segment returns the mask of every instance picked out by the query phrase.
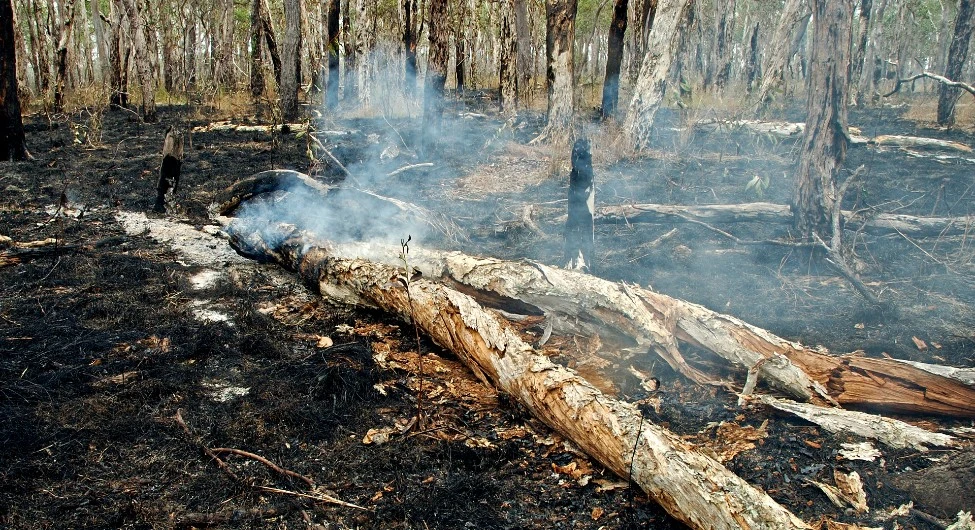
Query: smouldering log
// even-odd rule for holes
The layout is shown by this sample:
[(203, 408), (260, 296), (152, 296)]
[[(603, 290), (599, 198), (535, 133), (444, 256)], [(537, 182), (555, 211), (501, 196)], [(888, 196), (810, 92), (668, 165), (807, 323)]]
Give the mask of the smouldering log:
[(278, 234), (269, 239), (281, 242), (270, 249), (260, 233), (236, 231), (233, 223), (228, 227), (232, 243), (248, 255), (263, 253), (277, 257), (282, 265), (298, 273), (333, 300), (356, 305), (379, 308), (414, 322), (439, 345), (453, 352), (481, 378), (516, 398), (539, 418), (619, 476), (630, 478), (672, 515), (695, 529), (798, 529), (809, 528), (785, 508), (711, 458), (695, 451), (688, 443), (666, 429), (645, 421), (635, 406), (609, 398), (573, 371), (555, 364), (526, 344), (506, 321), (493, 312), (484, 310), (473, 298), (432, 279), (421, 277), (401, 283), (401, 269), (367, 260), (336, 257), (326, 242), (317, 242), (297, 232)]

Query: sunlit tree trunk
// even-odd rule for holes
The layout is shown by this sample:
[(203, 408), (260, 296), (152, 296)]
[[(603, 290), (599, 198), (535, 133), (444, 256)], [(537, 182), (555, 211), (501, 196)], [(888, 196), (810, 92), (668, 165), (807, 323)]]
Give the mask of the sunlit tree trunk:
[(450, 24), (447, 0), (430, 0), (429, 57), (425, 80), (423, 120), (422, 128), (423, 132), (423, 142), (422, 149), (424, 157), (429, 157), (441, 134), (442, 116), (444, 105), (444, 93), (447, 71)]
[(338, 107), (339, 91), (340, 65), (339, 49), (340, 41), (339, 29), (340, 15), (340, 4), (339, 0), (328, 0), (327, 7), (327, 56), (328, 74), (326, 86), (325, 104), (328, 109), (334, 110)]
[(301, 31), (301, 19), (303, 11), (300, 0), (285, 0), (284, 4), (285, 24), (285, 32), (282, 53), (282, 66), (279, 93), (282, 116), (284, 120), (289, 122), (297, 120), (300, 115), (298, 103), (298, 92), (301, 76), (300, 70), (301, 60), (300, 53), (302, 36)]
[(766, 102), (772, 89), (781, 82), (792, 47), (784, 44), (792, 41), (790, 37), (799, 30), (800, 24), (804, 24), (808, 16), (808, 9), (806, 5), (806, 0), (786, 0), (781, 12), (778, 23), (771, 42), (771, 49), (762, 68), (763, 74), (762, 81), (758, 93), (758, 102), (762, 103)]
[(99, 80), (104, 83), (109, 83), (110, 71), (110, 67), (109, 63), (110, 59), (109, 44), (106, 35), (105, 21), (103, 20), (99, 1), (91, 1), (90, 5), (92, 13), (92, 21), (96, 47), (100, 59), (99, 63), (100, 67), (98, 74)]
[(119, 0), (116, 0), (110, 4), (111, 33), (109, 41), (110, 87), (111, 85), (110, 104), (116, 106), (125, 108), (128, 104), (127, 65), (128, 46), (124, 38), (124, 26), (125, 16)]
[(875, 68), (875, 63), (878, 57), (878, 43), (882, 32), (884, 15), (888, 4), (888, 0), (881, 0), (875, 14), (870, 17), (874, 21), (870, 29), (865, 52), (863, 70), (859, 79), (854, 78), (850, 81), (857, 81), (856, 97), (856, 101), (864, 105), (867, 101), (867, 95), (873, 93), (875, 82), (874, 76)]
[[(866, 57), (867, 43), (870, 28), (872, 5), (872, 0), (861, 0), (859, 8), (859, 20), (852, 63), (852, 67), (850, 79), (851, 86), (858, 86), (864, 70), (864, 61)], [(857, 105), (861, 105), (864, 103), (857, 98), (858, 92), (850, 90), (855, 94), (851, 102)]]
[(848, 141), (847, 113), (850, 69), (852, 0), (813, 0), (814, 16), (814, 29), (807, 101), (807, 114), (800, 162), (796, 176), (792, 207), (796, 229), (805, 240), (812, 240), (817, 235), (824, 241), (831, 241), (833, 205), (842, 198), (836, 196), (837, 173), (844, 162)]
[(577, 0), (546, 0), (546, 19), (547, 27), (546, 48), (548, 101), (547, 122), (545, 133), (551, 140), (567, 137), (573, 116), (574, 108), (574, 86), (573, 45), (575, 33), (575, 20), (577, 9)]
[(65, 4), (64, 8), (66, 12), (64, 23), (60, 33), (58, 46), (56, 52), (56, 65), (55, 82), (53, 102), (53, 108), (54, 112), (63, 112), (64, 108), (64, 92), (66, 87), (68, 62), (69, 46), (71, 40), (72, 28), (75, 18), (75, 1), (70, 1)]
[(368, 52), (373, 47), (367, 46), (370, 36), (368, 29), (368, 13), (366, 0), (356, 0), (356, 23), (354, 27), (354, 38), (357, 48), (357, 57), (358, 69), (356, 73), (359, 88), (358, 95), (359, 103), (363, 105), (368, 104), (371, 98), (370, 65), (372, 58)]
[(601, 112), (604, 119), (615, 116), (618, 104), (620, 75), (623, 53), (624, 40), (627, 24), (628, 0), (615, 0), (613, 14), (608, 37), (608, 51), (605, 75), (603, 86)]
[(532, 96), (532, 74), (534, 63), (533, 58), (531, 34), (531, 23), (528, 10), (528, 0), (513, 0), (516, 40), (517, 38), (517, 55), (516, 66), (519, 97), (526, 100)]
[(264, 38), (268, 53), (270, 55), (275, 76), (275, 80), (279, 85), (281, 82), (282, 60), (278, 49), (272, 24), (266, 0), (259, 0), (261, 13), (260, 15)]
[(195, 92), (197, 84), (196, 52), (197, 38), (197, 30), (196, 19), (191, 13), (187, 18), (187, 27), (184, 43), (184, 52), (183, 56), (184, 64), (185, 89), (188, 94)]
[(13, 0), (0, 0), (0, 161), (28, 159), (29, 155), (27, 151), (19, 98), (16, 65), (16, 49), (14, 23)]
[(689, 0), (661, 0), (657, 8), (646, 54), (643, 60), (639, 75), (623, 126), (626, 145), (636, 149), (643, 149), (649, 146), (655, 113), (664, 99), (667, 77), (676, 54), (681, 32), (680, 23), (685, 20), (689, 6)]
[(511, 0), (500, 0), (499, 4), (500, 40), (499, 69), (499, 81), (501, 110), (503, 114), (511, 114), (516, 111), (517, 101), (517, 71), (516, 67), (517, 55), (517, 44), (513, 6)]
[(216, 45), (214, 49), (212, 74), (216, 84), (228, 88), (233, 88), (234, 83), (233, 48), (234, 23), (233, 12), (233, 0), (219, 0), (215, 6), (214, 35)]
[(142, 92), (142, 114), (144, 121), (153, 122), (157, 120), (155, 102), (156, 78), (153, 71), (142, 18), (135, 0), (121, 0), (126, 12), (126, 16), (128, 20), (130, 37), (135, 53), (136, 68), (139, 75)]
[[(975, 0), (961, 0), (959, 6), (952, 42), (950, 47), (944, 76), (953, 81), (962, 81), (962, 71), (968, 55), (968, 50), (975, 20)], [(954, 106), (961, 94), (960, 89), (948, 87), (942, 84), (939, 88), (937, 115), (938, 124), (944, 126), (952, 126), (954, 122)]]

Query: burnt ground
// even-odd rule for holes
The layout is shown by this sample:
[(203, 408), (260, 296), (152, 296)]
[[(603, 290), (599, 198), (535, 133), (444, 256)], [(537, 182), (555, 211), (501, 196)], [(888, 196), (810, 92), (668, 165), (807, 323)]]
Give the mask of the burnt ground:
[[(433, 426), (405, 431), (417, 408), (416, 345), (411, 328), (375, 312), (334, 307), (274, 268), (226, 257), (210, 242), (217, 264), (204, 265), (155, 238), (151, 229), (125, 231), (116, 215), (151, 210), (165, 125), (204, 126), (216, 118), (193, 108), (161, 107), (161, 124), (141, 124), (123, 112), (106, 112), (94, 148), (85, 137), (96, 129), (87, 115), (27, 118), (32, 163), (4, 163), (0, 177), (0, 234), (20, 243), (55, 238), (58, 242), (0, 258), (0, 526), (8, 528), (73, 528), (206, 526), (267, 528), (667, 528), (676, 525), (656, 504), (589, 461), (512, 402), (480, 385), (435, 345), (423, 342), (428, 377), (421, 405)], [(855, 247), (864, 279), (890, 306), (882, 312), (868, 306), (837, 273), (807, 252), (773, 246), (740, 246), (704, 227), (677, 222), (597, 227), (598, 275), (640, 284), (726, 312), (791, 339), (844, 352), (856, 350), (964, 367), (975, 367), (975, 254), (968, 235), (927, 239), (858, 234)], [(316, 124), (327, 147), (368, 188), (442, 212), (455, 224), (447, 236), (410, 233), (410, 227), (385, 227), (391, 241), (415, 235), (418, 242), (494, 256), (560, 263), (561, 241), (554, 217), (565, 203), (568, 151), (527, 145), (542, 123), (536, 116), (507, 122), (495, 117), (486, 96), (453, 103), (434, 165), (380, 177), (415, 162), (416, 123), (406, 119), (344, 118)], [(809, 522), (824, 518), (889, 527), (938, 528), (916, 512), (895, 517), (887, 512), (911, 499), (893, 480), (907, 471), (932, 467), (944, 453), (889, 450), (876, 462), (842, 460), (837, 453), (850, 438), (830, 435), (803, 421), (766, 411), (742, 411), (730, 393), (694, 387), (652, 362), (663, 385), (645, 416), (718, 451), (729, 432), (715, 429), (718, 422), (755, 427), (769, 421), (755, 448), (729, 455), (728, 466)], [(662, 110), (652, 156), (635, 160), (615, 151), (610, 134), (592, 126), (598, 202), (602, 204), (788, 202), (796, 143), (729, 130), (704, 134), (681, 129), (678, 116)], [(294, 133), (203, 131), (189, 138), (176, 211), (160, 217), (196, 230), (210, 224), (207, 209), (220, 189), (265, 169), (312, 170), (330, 184), (343, 180), (336, 167), (309, 163), (307, 137)], [(865, 177), (847, 196), (848, 207), (971, 219), (975, 164), (968, 160), (923, 158), (899, 149), (851, 148), (847, 168), (865, 165)], [(975, 144), (971, 133), (933, 130), (890, 108), (853, 112), (850, 121), (866, 134), (915, 134)], [(836, 466), (861, 473), (872, 512), (862, 516), (834, 507), (808, 480), (831, 482)], [(320, 492), (366, 508), (362, 510), (269, 491), (308, 492), (305, 482), (273, 471), (253, 459), (222, 452), (229, 474), (203, 452), (203, 447), (244, 449), (314, 481)], [(721, 228), (749, 241), (788, 236), (787, 228), (742, 223)], [(907, 417), (935, 429), (971, 428), (971, 421)], [(769, 177), (761, 197), (746, 185), (756, 174)], [(521, 220), (527, 204), (538, 228), (529, 230)], [(919, 509), (947, 520), (953, 515), (919, 503)], [(710, 360), (687, 350), (689, 359), (718, 370)]]

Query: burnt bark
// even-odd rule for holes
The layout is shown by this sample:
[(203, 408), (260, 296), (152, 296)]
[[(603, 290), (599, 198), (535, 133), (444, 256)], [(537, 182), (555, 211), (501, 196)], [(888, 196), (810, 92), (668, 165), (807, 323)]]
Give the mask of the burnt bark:
[(442, 118), (447, 70), (450, 24), (447, 0), (430, 0), (429, 51), (429, 56), (425, 82), (422, 133), (423, 137), (421, 149), (424, 157), (429, 157), (441, 134)]
[(340, 0), (329, 0), (327, 6), (327, 55), (328, 73), (326, 86), (325, 101), (326, 108), (332, 110), (336, 110), (338, 106), (339, 94), (340, 64), (339, 48), (340, 44), (339, 22), (340, 16)]
[(342, 36), (344, 52), (344, 88), (342, 97), (343, 101), (355, 102), (358, 97), (358, 87), (356, 71), (357, 67), (357, 47), (351, 21), (351, 9), (350, 5), (353, 0), (345, 0), (342, 4)]
[(127, 59), (128, 51), (123, 38), (123, 25), (124, 15), (117, 1), (112, 3), (111, 34), (109, 41), (110, 82), (111, 90), (109, 101), (111, 105), (124, 108), (128, 106)]
[(618, 105), (620, 77), (625, 34), (627, 27), (628, 0), (615, 0), (613, 14), (609, 32), (607, 50), (608, 48), (607, 62), (602, 94), (601, 113), (603, 120), (615, 116)]
[(589, 139), (581, 138), (575, 141), (572, 149), (570, 178), (568, 196), (568, 211), (565, 229), (564, 261), (567, 269), (593, 272), (595, 195), (594, 178)]
[(517, 58), (516, 65), (519, 94), (526, 96), (533, 92), (532, 87), (532, 74), (534, 63), (533, 58), (531, 36), (531, 22), (528, 12), (528, 0), (513, 0), (515, 23), (515, 30), (517, 42)]
[(547, 26), (546, 45), (548, 100), (546, 134), (549, 138), (567, 137), (574, 110), (574, 90), (573, 45), (575, 33), (575, 20), (577, 9), (577, 0), (546, 0), (546, 22)]
[(750, 40), (749, 51), (749, 56), (746, 68), (746, 91), (750, 94), (755, 87), (755, 84), (760, 75), (759, 67), (760, 67), (758, 51), (758, 46), (760, 23), (756, 23), (753, 30)]
[(795, 219), (795, 227), (803, 239), (812, 240), (819, 236), (824, 241), (831, 241), (834, 203), (842, 198), (837, 197), (837, 174), (844, 161), (849, 140), (847, 118), (850, 64), (852, 0), (813, 0), (814, 15), (814, 30), (807, 104), (807, 117), (799, 167), (795, 179), (795, 186), (791, 205)]
[(276, 81), (279, 85), (281, 83), (282, 61), (279, 53), (271, 20), (268, 8), (265, 0), (260, 0), (260, 17), (266, 46), (271, 59)]
[(157, 194), (154, 209), (157, 213), (164, 213), (166, 209), (166, 203), (172, 201), (172, 196), (178, 189), (183, 158), (183, 137), (170, 125), (165, 136), (159, 178), (157, 185)]
[(467, 22), (468, 16), (467, 9), (467, 5), (465, 1), (459, 1), (454, 3), (455, 12), (454, 29), (455, 68), (454, 72), (456, 89), (458, 93), (464, 93), (467, 82), (467, 74), (469, 58), (467, 51)]
[[(975, 21), (975, 0), (961, 0), (956, 21), (944, 76), (953, 81), (961, 81), (963, 67), (967, 58), (969, 45)], [(959, 90), (942, 84), (939, 88), (939, 94), (937, 112), (937, 121), (940, 126), (954, 126), (954, 107), (961, 94)]]
[(0, 0), (0, 161), (17, 160), (25, 160), (30, 156), (27, 150), (20, 105), (16, 67), (16, 51), (13, 8), (11, 0)]
[(286, 26), (283, 47), (283, 57), (279, 93), (282, 117), (287, 122), (296, 121), (300, 115), (298, 101), (298, 93), (301, 77), (300, 67), (301, 63), (300, 53), (302, 39), (301, 22), (303, 11), (300, 0), (285, 0), (284, 7)]
[(251, 51), (250, 92), (255, 101), (260, 99), (263, 95), (265, 86), (263, 63), (263, 49), (264, 31), (261, 19), (261, 4), (263, 0), (252, 0), (251, 5), (251, 20), (250, 41)]

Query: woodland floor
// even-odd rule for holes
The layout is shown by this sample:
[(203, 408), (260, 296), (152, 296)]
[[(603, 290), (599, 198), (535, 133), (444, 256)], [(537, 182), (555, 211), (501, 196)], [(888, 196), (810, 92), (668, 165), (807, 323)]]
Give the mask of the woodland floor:
[[(213, 121), (196, 109), (163, 106), (160, 124), (141, 124), (124, 112), (107, 112), (96, 148), (86, 143), (93, 126), (88, 116), (26, 118), (33, 162), (4, 164), (0, 176), (0, 234), (19, 242), (58, 238), (58, 245), (0, 266), (0, 526), (10, 529), (203, 526), (268, 528), (670, 528), (678, 525), (651, 501), (587, 459), (518, 406), (481, 385), (436, 345), (421, 343), (428, 360), (423, 404), (435, 427), (364, 444), (369, 430), (401, 426), (416, 413), (416, 342), (410, 327), (378, 313), (334, 307), (273, 266), (248, 262), (209, 241), (218, 271), (158, 240), (150, 230), (124, 230), (118, 215), (149, 212), (154, 198), (160, 150), (167, 125), (202, 126)], [(894, 310), (873, 311), (838, 274), (803, 252), (768, 246), (739, 246), (703, 227), (686, 224), (597, 226), (598, 275), (637, 283), (726, 312), (785, 337), (842, 353), (856, 350), (961, 367), (975, 367), (975, 252), (970, 235), (917, 241), (900, 236), (858, 236), (856, 249), (864, 279)], [(568, 151), (526, 145), (542, 125), (538, 117), (505, 123), (494, 116), (489, 99), (473, 97), (449, 108), (445, 139), (432, 166), (379, 178), (417, 160), (411, 149), (418, 121), (376, 118), (338, 119), (316, 124), (327, 140), (324, 145), (368, 188), (444, 213), (455, 225), (448, 235), (411, 234), (408, 227), (381, 227), (386, 237), (505, 258), (529, 258), (556, 265), (561, 261), (561, 234), (552, 216), (565, 204)], [(645, 416), (705, 446), (720, 447), (719, 421), (758, 427), (767, 419), (767, 437), (725, 464), (808, 522), (826, 518), (879, 527), (938, 528), (913, 515), (883, 515), (912, 498), (891, 482), (899, 473), (932, 466), (941, 453), (888, 450), (875, 462), (839, 460), (840, 443), (854, 441), (769, 411), (743, 413), (730, 393), (692, 385), (656, 362), (662, 387)], [(788, 202), (796, 144), (731, 130), (707, 134), (679, 130), (676, 114), (660, 112), (653, 156), (634, 160), (615, 155), (609, 134), (592, 129), (598, 204)], [(851, 148), (846, 167), (866, 166), (865, 178), (846, 197), (850, 207), (973, 219), (975, 162), (921, 158), (899, 149)], [(198, 230), (211, 224), (207, 209), (218, 192), (241, 178), (266, 169), (310, 170), (306, 139), (299, 135), (213, 131), (193, 134), (187, 145), (177, 212), (161, 217)], [(306, 485), (241, 456), (223, 455), (239, 481), (228, 476), (200, 450), (200, 445), (248, 450), (309, 478), (330, 494), (367, 511), (263, 491), (258, 485), (305, 492)], [(888, 108), (852, 112), (850, 121), (867, 135), (912, 134), (975, 143), (975, 136), (963, 131), (941, 132), (901, 117), (906, 109)], [(863, 476), (872, 512), (861, 517), (836, 508), (806, 480), (825, 480), (838, 464)], [(743, 224), (724, 228), (745, 240), (786, 236), (778, 227)], [(932, 428), (972, 428), (972, 422), (909, 417)], [(533, 204), (541, 234), (517, 224), (524, 206)], [(757, 174), (771, 178), (762, 198), (745, 186)], [(325, 163), (321, 178), (336, 184), (339, 172)], [(686, 350), (688, 359), (716, 370), (711, 361)], [(179, 410), (193, 436), (187, 436), (174, 419)], [(625, 397), (647, 397), (624, 386)], [(946, 520), (954, 516), (917, 506)]]

